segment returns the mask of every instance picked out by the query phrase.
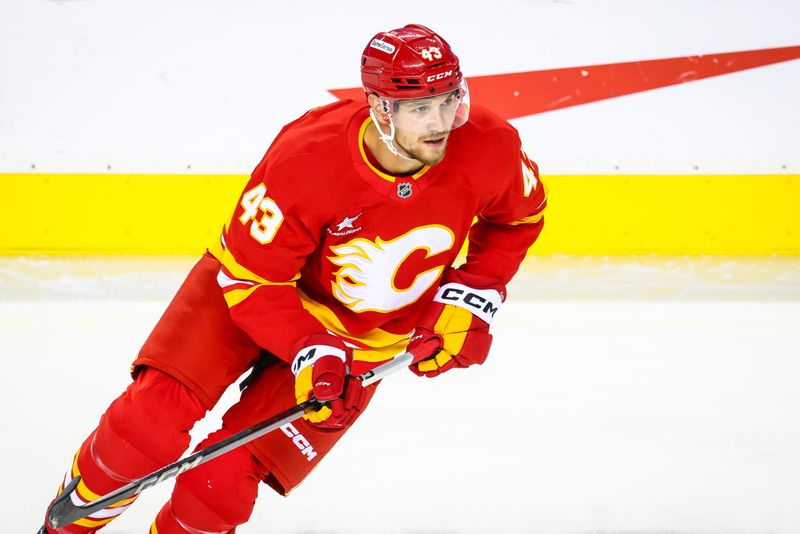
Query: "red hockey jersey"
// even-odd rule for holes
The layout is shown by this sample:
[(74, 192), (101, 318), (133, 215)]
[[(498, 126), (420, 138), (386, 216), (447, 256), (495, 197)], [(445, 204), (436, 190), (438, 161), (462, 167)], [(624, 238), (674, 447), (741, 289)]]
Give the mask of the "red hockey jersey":
[(223, 264), (218, 278), (234, 321), (262, 347), (289, 361), (291, 345), (311, 333), (330, 331), (356, 347), (355, 358), (366, 363), (386, 360), (403, 350), (423, 308), (432, 300), (443, 272), (453, 264), (465, 240), (469, 238), (467, 260), (459, 269), (505, 284), (511, 279), (542, 228), (546, 196), (535, 165), (523, 152), (516, 129), (490, 111), (474, 106), (467, 124), (451, 132), (444, 160), (432, 167), (424, 167), (412, 176), (398, 177), (385, 174), (374, 164), (362, 138), (370, 121), (367, 105), (347, 100), (315, 109), (284, 127), (254, 171), (217, 246), (210, 250)]

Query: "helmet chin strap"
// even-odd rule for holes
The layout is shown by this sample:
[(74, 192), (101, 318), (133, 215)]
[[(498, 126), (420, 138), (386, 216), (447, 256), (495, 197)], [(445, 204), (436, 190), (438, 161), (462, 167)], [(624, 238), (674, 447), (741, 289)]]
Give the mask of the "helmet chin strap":
[(408, 161), (419, 161), (414, 158), (406, 156), (400, 153), (394, 143), (395, 133), (395, 127), (391, 116), (387, 117), (389, 118), (390, 133), (388, 135), (384, 133), (376, 117), (372, 108), (370, 108), (370, 115), (372, 120), (375, 125), (381, 140), (383, 141), (389, 151), (394, 155)]

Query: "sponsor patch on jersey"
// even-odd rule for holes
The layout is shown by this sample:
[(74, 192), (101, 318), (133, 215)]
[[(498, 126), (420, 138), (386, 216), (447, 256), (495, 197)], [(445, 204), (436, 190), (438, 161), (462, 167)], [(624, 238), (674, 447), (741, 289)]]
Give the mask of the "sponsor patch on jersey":
[(342, 221), (331, 226), (326, 229), (330, 235), (338, 237), (353, 234), (363, 229), (361, 225), (354, 228), (354, 224), (362, 214), (362, 211), (353, 217), (345, 216)]
[(376, 38), (370, 43), (370, 47), (371, 47), (389, 54), (395, 53), (396, 47), (391, 44)]

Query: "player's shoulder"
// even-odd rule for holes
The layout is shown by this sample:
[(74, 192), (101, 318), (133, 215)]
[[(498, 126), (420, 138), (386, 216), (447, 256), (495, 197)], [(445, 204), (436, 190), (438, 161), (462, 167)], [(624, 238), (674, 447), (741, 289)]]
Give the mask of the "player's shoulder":
[(348, 128), (351, 123), (362, 111), (365, 106), (349, 99), (309, 110), (303, 115), (285, 126), (272, 143), (259, 166), (269, 186), (275, 189), (283, 189), (293, 196), (302, 195), (303, 191), (317, 192), (327, 184), (336, 182), (330, 178), (349, 165), (348, 138)]
[(277, 136), (269, 150), (269, 154), (275, 159), (295, 157), (299, 154), (324, 154), (337, 151), (347, 143), (346, 134), (350, 121), (367, 105), (348, 99), (309, 110), (299, 118), (286, 125)]
[(470, 114), (468, 122), (462, 127), (472, 140), (483, 143), (489, 142), (494, 143), (519, 145), (520, 141), (518, 132), (509, 122), (493, 111), (488, 108), (478, 105), (473, 105), (470, 110)]
[(492, 111), (482, 106), (472, 106), (468, 122), (453, 132), (451, 139), (455, 159), (463, 162), (477, 174), (481, 174), (490, 169), (496, 170), (513, 167), (518, 163), (521, 147), (521, 143), (519, 135), (516, 129), (504, 119)]

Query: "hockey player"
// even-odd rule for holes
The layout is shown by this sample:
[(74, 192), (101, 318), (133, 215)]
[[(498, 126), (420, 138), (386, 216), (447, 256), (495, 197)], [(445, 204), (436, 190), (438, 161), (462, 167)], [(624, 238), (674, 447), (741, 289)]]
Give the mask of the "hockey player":
[[(505, 298), (505, 287), (541, 231), (546, 200), (536, 165), (523, 153), (516, 129), (486, 109), (470, 106), (468, 88), (451, 47), (435, 32), (416, 24), (376, 35), (365, 47), (360, 65), (366, 101), (344, 101), (314, 109), (284, 127), (252, 174), (219, 241), (198, 261), (132, 364), (133, 383), (110, 406), (78, 450), (59, 491), (77, 475), (82, 477), (71, 498), (79, 503), (93, 500), (178, 459), (189, 445), (189, 430), (219, 399), (224, 390), (254, 364), (258, 370), (235, 405), (224, 415), (222, 427), (199, 445), (203, 448), (314, 395), (331, 405), (177, 477), (171, 498), (161, 509), (149, 529), (152, 534), (229, 533), (249, 519), (261, 481), (285, 495), (306, 477), (366, 408), (376, 388), (345, 377), (364, 372), (406, 350), (416, 355), (411, 371), (426, 377), (484, 362), (491, 344), (490, 323)], [(135, 497), (57, 530), (43, 526), (42, 532), (81, 534), (97, 531), (129, 507)], [(469, 241), (466, 262), (456, 269), (452, 266), (464, 241)]]

